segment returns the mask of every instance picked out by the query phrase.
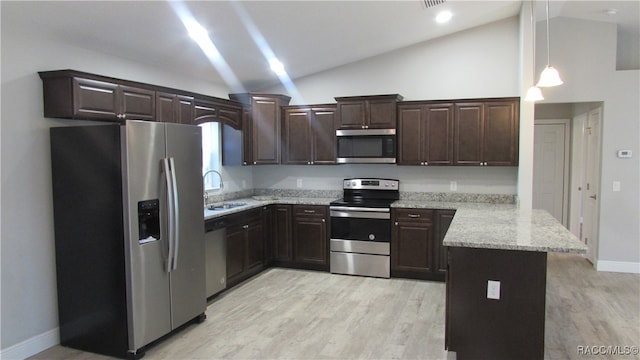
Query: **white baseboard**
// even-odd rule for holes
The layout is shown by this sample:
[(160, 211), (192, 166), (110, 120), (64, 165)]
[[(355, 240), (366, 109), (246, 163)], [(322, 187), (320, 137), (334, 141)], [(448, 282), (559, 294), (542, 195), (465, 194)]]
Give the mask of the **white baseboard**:
[(0, 359), (7, 360), (22, 360), (41, 352), (55, 345), (59, 344), (59, 328), (55, 328), (14, 345), (0, 351)]
[(599, 260), (597, 263), (597, 271), (614, 272), (629, 273), (640, 274), (640, 263), (636, 262), (626, 262), (612, 261), (608, 261)]

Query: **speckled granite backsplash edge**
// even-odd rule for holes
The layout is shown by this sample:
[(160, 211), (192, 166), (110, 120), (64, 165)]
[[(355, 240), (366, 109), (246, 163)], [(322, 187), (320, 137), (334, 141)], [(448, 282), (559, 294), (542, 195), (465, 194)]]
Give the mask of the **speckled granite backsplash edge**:
[[(219, 194), (214, 191), (209, 191), (209, 196), (207, 204), (255, 196), (270, 196), (286, 198), (333, 198), (338, 199), (342, 197), (342, 190), (313, 190), (291, 189), (248, 189), (240, 191)], [(435, 193), (427, 192), (404, 192), (400, 191), (400, 200), (427, 201), (455, 202), (502, 204), (516, 204), (517, 196), (512, 194), (484, 194), (462, 193), (440, 192)]]

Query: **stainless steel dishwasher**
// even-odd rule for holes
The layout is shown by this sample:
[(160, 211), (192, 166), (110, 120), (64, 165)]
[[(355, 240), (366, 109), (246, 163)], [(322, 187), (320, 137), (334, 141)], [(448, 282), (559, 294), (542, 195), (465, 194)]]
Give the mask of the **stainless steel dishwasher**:
[(226, 229), (227, 223), (226, 219), (216, 219), (205, 221), (205, 246), (206, 294), (208, 298), (218, 293), (226, 288)]

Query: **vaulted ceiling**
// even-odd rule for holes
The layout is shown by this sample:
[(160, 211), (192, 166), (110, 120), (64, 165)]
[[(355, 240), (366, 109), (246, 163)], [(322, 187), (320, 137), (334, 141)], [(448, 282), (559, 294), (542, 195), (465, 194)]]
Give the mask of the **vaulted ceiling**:
[[(16, 21), (45, 33), (52, 38), (77, 46), (153, 65), (170, 71), (198, 77), (214, 82), (226, 82), (233, 91), (254, 90), (279, 82), (278, 77), (270, 70), (266, 58), (272, 54), (284, 64), (289, 77), (295, 79), (449, 34), (518, 15), (522, 1), (472, 1), (448, 0), (430, 7), (433, 1), (413, 0), (406, 1), (158, 1), (1, 1), (2, 21)], [(638, 33), (639, 14), (638, 1), (550, 1), (551, 16), (564, 16), (616, 22), (627, 31)], [(186, 18), (195, 19), (206, 29), (221, 58), (206, 54), (189, 36), (183, 24)], [(448, 24), (438, 24), (433, 19), (442, 9), (453, 12), (453, 19)], [(544, 19), (545, 1), (535, 1), (537, 20)], [(225, 75), (219, 64), (223, 58), (231, 75)], [(618, 9), (618, 14), (611, 16), (604, 12), (612, 7)]]

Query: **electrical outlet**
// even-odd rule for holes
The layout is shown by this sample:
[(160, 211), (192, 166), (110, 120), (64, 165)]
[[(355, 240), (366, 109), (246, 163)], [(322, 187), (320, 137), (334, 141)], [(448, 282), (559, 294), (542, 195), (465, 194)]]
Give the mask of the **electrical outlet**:
[(613, 181), (612, 190), (612, 191), (617, 192), (621, 191), (621, 182), (619, 181)]
[(450, 181), (450, 191), (457, 191), (457, 182), (455, 181)]
[(303, 182), (301, 178), (298, 178), (297, 181), (297, 188), (302, 188), (303, 184)]
[(500, 281), (496, 281), (488, 280), (487, 289), (487, 297), (488, 299), (492, 299), (499, 300), (500, 298)]

